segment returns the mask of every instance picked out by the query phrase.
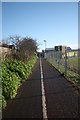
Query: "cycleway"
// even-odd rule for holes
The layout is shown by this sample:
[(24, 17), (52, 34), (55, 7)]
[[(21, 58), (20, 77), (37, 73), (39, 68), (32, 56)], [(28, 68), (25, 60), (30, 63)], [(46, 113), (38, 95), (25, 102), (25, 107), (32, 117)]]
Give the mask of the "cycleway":
[[(37, 118), (44, 119), (45, 116), (47, 119), (52, 118), (77, 118), (77, 119), (79, 118), (80, 108), (79, 109), (80, 103), (80, 98), (78, 90), (62, 76), (60, 74), (53, 66), (48, 63), (45, 59), (41, 58), (41, 62), (40, 64), (40, 59), (38, 59), (33, 69), (32, 74), (20, 87), (16, 96), (14, 99), (8, 101), (7, 107), (2, 112), (2, 118), (13, 118), (17, 119), (28, 118)], [(42, 77), (41, 75), (42, 73)], [(46, 113), (46, 117), (45, 115)]]

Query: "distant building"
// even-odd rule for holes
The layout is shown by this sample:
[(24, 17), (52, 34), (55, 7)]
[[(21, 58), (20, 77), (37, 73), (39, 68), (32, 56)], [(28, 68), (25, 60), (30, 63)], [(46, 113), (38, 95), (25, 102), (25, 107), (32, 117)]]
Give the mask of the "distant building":
[(51, 58), (53, 56), (54, 48), (46, 48), (44, 55), (46, 59), (47, 56), (47, 59), (50, 55)]
[(72, 50), (67, 50), (67, 55), (68, 59), (70, 57), (78, 57), (78, 49), (74, 49)]
[(1, 58), (0, 59), (4, 59), (5, 61), (6, 55), (10, 54), (12, 50), (15, 50), (15, 46), (13, 45), (1, 44), (0, 45), (0, 56)]
[(67, 47), (67, 50), (71, 50), (71, 48), (69, 47)]
[(54, 48), (46, 48), (45, 52), (44, 53), (45, 55), (44, 56), (48, 58), (57, 58), (55, 59), (59, 58), (60, 59), (65, 58), (65, 50), (68, 50), (66, 51), (67, 53), (67, 58), (74, 57), (78, 57), (79, 56), (80, 58), (80, 49), (70, 49), (72, 48), (65, 46), (67, 45), (62, 46), (64, 45), (57, 45), (59, 46), (54, 46)]
[(60, 52), (65, 53), (66, 46), (58, 45), (60, 46), (55, 46), (54, 49), (56, 51), (62, 51)]
[(45, 52), (48, 53), (49, 52), (53, 52), (54, 50), (54, 48), (46, 48)]

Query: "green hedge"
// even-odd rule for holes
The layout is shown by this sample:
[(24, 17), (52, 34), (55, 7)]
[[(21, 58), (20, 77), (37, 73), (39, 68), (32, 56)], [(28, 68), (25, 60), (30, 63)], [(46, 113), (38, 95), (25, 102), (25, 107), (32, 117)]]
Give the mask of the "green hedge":
[(3, 109), (6, 107), (7, 103), (4, 96), (2, 94), (2, 105)]
[(23, 82), (27, 79), (32, 72), (32, 69), (37, 59), (37, 55), (35, 54), (27, 64), (24, 63), (20, 61), (11, 61), (13, 60), (9, 61), (6, 61), (2, 62), (2, 107), (5, 108), (6, 104), (6, 100), (12, 99), (16, 96), (17, 92), (17, 90), (21, 84)]

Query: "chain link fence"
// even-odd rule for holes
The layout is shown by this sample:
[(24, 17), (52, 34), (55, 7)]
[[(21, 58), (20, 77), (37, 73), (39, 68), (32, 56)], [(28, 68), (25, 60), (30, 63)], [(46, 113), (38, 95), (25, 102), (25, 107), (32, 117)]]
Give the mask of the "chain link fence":
[(79, 72), (80, 74), (79, 70), (80, 72), (80, 63), (79, 65), (80, 55), (79, 57), (80, 50), (65, 50), (65, 52), (59, 51), (49, 51), (45, 53), (45, 58), (58, 70), (61, 74), (62, 75), (66, 77), (68, 79), (76, 81), (76, 84), (77, 82), (80, 86), (80, 77)]

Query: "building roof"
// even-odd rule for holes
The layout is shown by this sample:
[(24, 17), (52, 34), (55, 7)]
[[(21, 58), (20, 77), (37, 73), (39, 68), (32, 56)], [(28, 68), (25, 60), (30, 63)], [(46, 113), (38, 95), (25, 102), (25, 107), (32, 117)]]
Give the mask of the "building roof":
[(48, 50), (52, 51), (55, 49), (53, 48), (46, 48), (46, 50), (47, 50), (50, 51)]
[(1, 44), (0, 43), (0, 47), (10, 48), (11, 49), (16, 47), (13, 45)]

